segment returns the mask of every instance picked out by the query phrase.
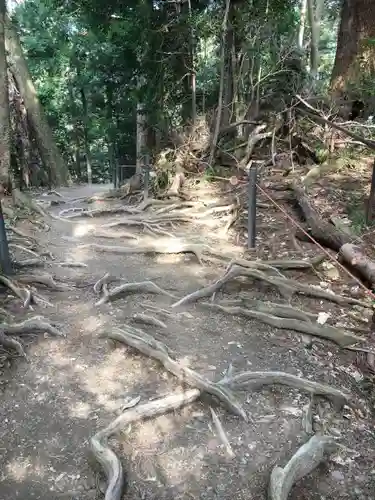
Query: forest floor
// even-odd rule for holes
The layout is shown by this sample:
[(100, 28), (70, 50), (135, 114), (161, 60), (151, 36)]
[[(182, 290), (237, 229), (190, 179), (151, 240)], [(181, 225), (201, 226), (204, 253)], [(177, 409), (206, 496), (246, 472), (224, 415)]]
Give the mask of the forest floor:
[[(38, 314), (60, 324), (67, 338), (52, 338), (48, 336), (25, 336), (27, 359), (14, 358), (2, 367), (0, 402), (0, 500), (91, 500), (104, 498), (101, 474), (93, 470), (87, 451), (89, 438), (119, 415), (129, 399), (140, 396), (142, 402), (165, 395), (180, 387), (179, 382), (157, 362), (129, 348), (100, 337), (102, 333), (130, 322), (136, 313), (152, 314), (155, 306), (167, 328), (138, 325), (170, 347), (174, 357), (212, 380), (220, 380), (231, 363), (235, 374), (245, 370), (279, 370), (348, 390), (362, 399), (360, 388), (361, 373), (356, 364), (356, 353), (341, 349), (331, 342), (315, 339), (311, 343), (298, 333), (274, 328), (254, 319), (248, 319), (190, 305), (171, 310), (172, 299), (168, 296), (135, 293), (99, 306), (92, 285), (107, 272), (125, 282), (152, 281), (175, 296), (181, 297), (221, 277), (227, 263), (209, 257), (200, 262), (191, 254), (120, 254), (101, 252), (87, 244), (118, 245), (150, 245), (166, 237), (137, 232), (138, 240), (121, 239), (111, 240), (93, 236), (93, 228), (125, 217), (121, 215), (49, 221), (50, 231), (38, 230), (29, 221), (22, 221), (16, 226), (33, 234), (55, 259), (47, 262), (44, 272), (52, 274), (57, 282), (69, 285), (66, 291), (40, 291), (54, 306), (44, 308), (37, 306), (30, 312), (14, 305), (14, 322)], [(250, 419), (246, 422), (228, 412), (225, 407), (204, 398), (180, 410), (128, 426), (111, 443), (123, 461), (129, 487), (124, 497), (130, 500), (205, 499), (265, 500), (271, 470), (276, 465), (283, 466), (308, 438), (302, 422), (310, 397), (299, 390), (276, 385), (256, 391), (235, 392)], [(339, 438), (342, 446), (329, 460), (295, 485), (290, 495), (290, 500), (373, 499), (375, 490), (375, 419), (346, 407), (336, 412), (327, 401), (319, 398), (314, 411), (314, 429)], [(233, 257), (241, 257), (242, 249), (231, 242), (223, 231), (225, 220), (219, 215), (200, 218), (197, 210), (195, 224), (176, 225), (172, 231), (179, 241), (208, 245)], [(287, 244), (291, 226), (271, 208), (259, 210), (259, 255), (275, 258), (297, 257)], [(353, 285), (338, 270), (339, 278), (333, 278), (332, 269), (320, 268), (318, 273), (311, 270), (288, 271), (288, 277), (318, 285), (325, 281), (338, 293), (344, 293)], [(236, 281), (229, 284), (219, 296), (235, 299), (239, 293), (262, 300), (281, 301), (275, 291), (261, 282)], [(335, 323), (353, 309), (306, 297), (293, 302), (303, 309), (315, 312), (330, 312)], [(81, 186), (59, 191), (68, 201), (106, 190), (108, 186)], [(218, 414), (233, 451), (230, 457), (212, 421), (209, 404)], [(213, 203), (219, 200), (221, 194), (203, 183), (196, 196)], [(60, 261), (75, 261), (87, 264), (86, 268), (67, 268), (59, 266)], [(117, 202), (96, 202), (88, 207), (115, 206)], [(66, 206), (85, 207), (83, 200)], [(57, 215), (64, 206), (49, 209)], [(43, 199), (58, 199), (54, 194)]]

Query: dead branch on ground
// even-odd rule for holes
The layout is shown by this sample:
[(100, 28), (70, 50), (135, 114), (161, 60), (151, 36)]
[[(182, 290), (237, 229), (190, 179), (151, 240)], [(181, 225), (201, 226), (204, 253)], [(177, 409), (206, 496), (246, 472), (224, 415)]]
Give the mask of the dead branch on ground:
[(269, 487), (269, 500), (287, 500), (291, 489), (295, 482), (301, 479), (310, 473), (324, 460), (326, 456), (337, 450), (337, 444), (333, 437), (325, 436), (321, 436), (315, 435), (296, 452), (284, 468), (276, 467), (272, 470)]

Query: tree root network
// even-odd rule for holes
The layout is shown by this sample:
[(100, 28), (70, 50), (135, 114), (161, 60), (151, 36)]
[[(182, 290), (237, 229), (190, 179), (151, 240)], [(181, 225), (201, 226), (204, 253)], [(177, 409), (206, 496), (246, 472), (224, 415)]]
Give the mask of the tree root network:
[[(138, 397), (130, 403), (124, 413), (119, 416), (105, 428), (96, 433), (90, 440), (91, 449), (95, 458), (102, 466), (107, 476), (106, 500), (121, 500), (125, 482), (123, 469), (119, 459), (108, 444), (108, 439), (130, 423), (152, 418), (180, 408), (195, 401), (205, 392), (216, 397), (227, 406), (229, 410), (247, 420), (247, 415), (227, 387), (242, 388), (249, 385), (253, 388), (266, 385), (280, 384), (302, 390), (313, 395), (318, 395), (328, 398), (336, 405), (350, 404), (352, 408), (356, 406), (351, 395), (339, 389), (283, 372), (245, 372), (235, 376), (229, 375), (217, 383), (211, 382), (185, 366), (170, 358), (167, 346), (145, 332), (126, 325), (124, 330), (115, 329), (104, 336), (119, 341), (160, 362), (170, 372), (194, 388), (181, 392), (177, 392), (162, 398), (134, 407), (139, 401)], [(327, 452), (336, 450), (336, 443), (333, 438), (324, 436), (314, 436), (297, 451), (284, 468), (276, 467), (272, 471), (269, 488), (269, 500), (286, 500), (294, 483), (309, 473), (322, 462)], [(234, 456), (232, 448), (216, 413), (212, 409), (211, 414), (218, 433), (229, 455)]]

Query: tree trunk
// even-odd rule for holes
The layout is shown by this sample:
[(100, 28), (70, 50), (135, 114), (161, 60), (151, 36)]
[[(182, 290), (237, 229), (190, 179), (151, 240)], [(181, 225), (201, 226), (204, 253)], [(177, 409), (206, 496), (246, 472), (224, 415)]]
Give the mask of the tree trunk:
[[(136, 127), (136, 173), (139, 174), (142, 172), (143, 160), (145, 152), (146, 154), (147, 136), (147, 126), (146, 113), (144, 108), (144, 104), (139, 100), (137, 104)], [(141, 89), (144, 85), (144, 77), (139, 77), (138, 82), (138, 89)]]
[(5, 27), (5, 43), (9, 58), (9, 66), (25, 103), (29, 118), (37, 140), (40, 155), (45, 167), (49, 170), (51, 182), (56, 185), (67, 184), (69, 181), (69, 171), (59, 152), (43, 109), (41, 105), (25, 60), (17, 33), (12, 26), (10, 20), (6, 18)]
[(304, 48), (303, 41), (304, 43), (304, 38), (306, 19), (307, 4), (307, 0), (301, 0), (300, 13), (300, 22), (298, 34), (298, 47), (302, 52)]
[(361, 89), (365, 83), (372, 88), (374, 79), (375, 70), (375, 46), (372, 42), (375, 37), (375, 2), (368, 0), (343, 0), (341, 14), (341, 18), (338, 35), (336, 55), (333, 69), (331, 77), (331, 89), (336, 96), (340, 96), (348, 92), (354, 87), (359, 84)]
[[(320, 8), (314, 6), (314, 0), (307, 0), (307, 11), (309, 20), (311, 36), (310, 45), (310, 74), (314, 80), (318, 77), (319, 61), (319, 22), (318, 15)], [(318, 2), (321, 0), (317, 0), (317, 4)]]
[[(235, 34), (233, 25), (235, 18), (235, 7), (232, 2), (229, 9), (227, 28), (225, 34), (225, 58), (224, 65), (225, 69), (224, 78), (224, 86), (223, 107), (220, 127), (228, 127), (232, 121), (233, 115), (234, 89), (233, 59), (235, 52)], [(236, 128), (232, 130), (236, 133)]]
[(214, 133), (210, 150), (210, 155), (208, 164), (212, 167), (214, 158), (220, 130), (221, 126), (221, 122), (223, 106), (224, 83), (225, 73), (225, 56), (226, 36), (228, 25), (228, 18), (230, 6), (230, 0), (226, 0), (226, 4), (224, 14), (222, 25), (221, 42), (221, 52), (220, 75), (220, 82), (218, 102), (217, 112)]
[(5, 0), (0, 0), (0, 187), (5, 188), (9, 188), (10, 172), (11, 145), (10, 128), (9, 88), (5, 43), (5, 28), (6, 6)]
[(90, 146), (89, 142), (88, 133), (89, 122), (88, 115), (88, 108), (86, 96), (84, 88), (81, 88), (80, 91), (82, 103), (83, 115), (83, 121), (84, 143), (84, 149), (86, 162), (87, 176), (87, 181), (90, 186), (92, 183), (92, 166)]

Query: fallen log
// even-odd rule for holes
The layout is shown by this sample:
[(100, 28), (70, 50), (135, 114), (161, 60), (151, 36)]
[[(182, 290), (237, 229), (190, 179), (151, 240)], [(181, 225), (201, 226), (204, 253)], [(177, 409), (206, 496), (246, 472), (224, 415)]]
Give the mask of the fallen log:
[[(329, 221), (322, 219), (318, 213), (312, 206), (307, 198), (305, 191), (300, 187), (294, 185), (293, 192), (295, 197), (301, 210), (306, 223), (307, 233), (311, 235), (318, 243), (337, 252), (343, 263), (351, 270), (361, 278), (365, 284), (371, 288), (375, 285), (375, 262), (371, 261), (358, 246), (351, 244), (352, 238)], [(300, 239), (307, 239), (300, 231), (295, 234)]]
[[(317, 211), (312, 206), (309, 201), (303, 188), (295, 185), (292, 189), (295, 198), (302, 212), (306, 225), (307, 231), (317, 242), (326, 247), (338, 252), (343, 245), (350, 242), (350, 237), (346, 234), (338, 229), (331, 223), (321, 218)], [(298, 232), (297, 237), (300, 236)]]
[(367, 285), (374, 289), (375, 285), (375, 262), (371, 261), (361, 250), (358, 246), (349, 243), (345, 243), (340, 249), (339, 255), (345, 263), (349, 265), (352, 268), (365, 280)]

